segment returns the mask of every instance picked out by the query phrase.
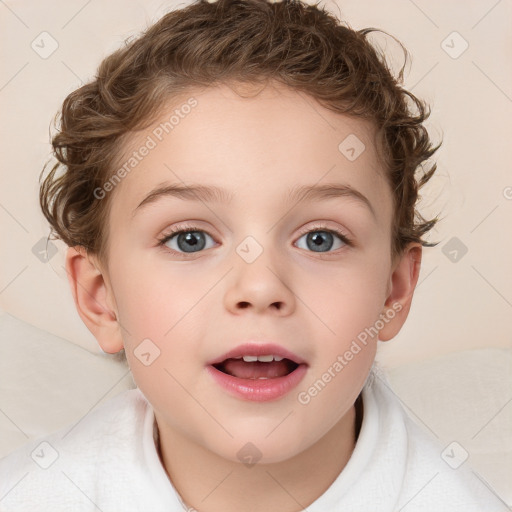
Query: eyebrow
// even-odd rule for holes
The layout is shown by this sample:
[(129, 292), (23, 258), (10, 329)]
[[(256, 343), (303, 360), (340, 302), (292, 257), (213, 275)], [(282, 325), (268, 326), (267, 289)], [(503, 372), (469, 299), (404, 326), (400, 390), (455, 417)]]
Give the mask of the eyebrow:
[[(233, 200), (234, 194), (225, 189), (215, 186), (208, 186), (200, 184), (191, 184), (187, 185), (177, 184), (164, 184), (158, 186), (149, 192), (134, 210), (133, 215), (140, 209), (165, 197), (173, 197), (184, 200), (208, 202), (216, 202), (228, 204)], [(356, 200), (368, 208), (372, 214), (376, 219), (376, 214), (374, 209), (367, 197), (357, 190), (348, 185), (336, 183), (329, 183), (321, 185), (307, 185), (294, 187), (289, 190), (285, 198), (288, 203), (293, 202), (319, 200), (340, 197), (348, 197)]]

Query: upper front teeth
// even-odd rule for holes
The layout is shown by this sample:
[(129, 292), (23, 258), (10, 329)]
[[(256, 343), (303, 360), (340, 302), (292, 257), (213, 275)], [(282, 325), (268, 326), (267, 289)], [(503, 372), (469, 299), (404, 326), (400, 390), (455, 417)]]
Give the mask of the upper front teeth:
[(253, 362), (258, 361), (263, 362), (280, 361), (284, 358), (274, 355), (268, 355), (254, 356), (246, 355), (248, 356), (243, 356), (244, 363), (245, 362)]

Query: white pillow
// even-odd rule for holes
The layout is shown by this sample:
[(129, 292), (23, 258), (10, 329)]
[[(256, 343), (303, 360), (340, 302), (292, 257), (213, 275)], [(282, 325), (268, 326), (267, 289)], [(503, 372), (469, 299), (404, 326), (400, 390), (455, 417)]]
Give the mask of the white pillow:
[(30, 439), (42, 436), (78, 420), (94, 407), (123, 391), (135, 387), (127, 365), (118, 355), (104, 354), (94, 354), (77, 345), (25, 323), (4, 312), (0, 312), (0, 410), (4, 414), (0, 414), (0, 458)]
[(447, 446), (456, 441), (468, 454), (467, 462), (508, 505), (512, 505), (512, 488), (510, 484), (512, 472), (512, 349), (488, 348), (462, 351), (424, 361), (408, 364), (388, 371), (389, 380), (405, 407), (416, 422), (432, 432)]

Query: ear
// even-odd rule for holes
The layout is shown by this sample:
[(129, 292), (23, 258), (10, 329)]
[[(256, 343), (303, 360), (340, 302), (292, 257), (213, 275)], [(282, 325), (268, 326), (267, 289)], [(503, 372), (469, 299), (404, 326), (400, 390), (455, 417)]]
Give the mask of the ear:
[(87, 327), (97, 340), (103, 351), (109, 353), (118, 352), (124, 347), (119, 324), (117, 320), (116, 306), (112, 290), (104, 273), (100, 268), (97, 258), (87, 253), (83, 247), (78, 246), (69, 248), (66, 255), (66, 270), (76, 308), (79, 315)]
[(384, 327), (379, 331), (379, 340), (383, 341), (387, 341), (395, 337), (402, 327), (409, 313), (414, 291), (416, 286), (420, 271), (422, 254), (422, 245), (418, 243), (410, 243), (404, 250), (394, 263), (388, 287), (388, 295), (385, 302), (385, 309), (388, 313), (383, 314), (388, 320)]

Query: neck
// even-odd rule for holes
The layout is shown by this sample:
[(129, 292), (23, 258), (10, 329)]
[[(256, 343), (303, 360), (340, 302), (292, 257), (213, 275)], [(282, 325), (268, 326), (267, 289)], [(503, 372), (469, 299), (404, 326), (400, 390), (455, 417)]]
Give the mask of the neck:
[(174, 487), (188, 507), (192, 507), (199, 512), (264, 511), (296, 512), (301, 511), (318, 499), (331, 485), (346, 465), (353, 451), (362, 420), (362, 404), (360, 396), (354, 406), (316, 443), (290, 459), (276, 463), (266, 464), (257, 463), (250, 466), (228, 460), (199, 445), (192, 440), (173, 430), (159, 427), (159, 454), (163, 465)]

